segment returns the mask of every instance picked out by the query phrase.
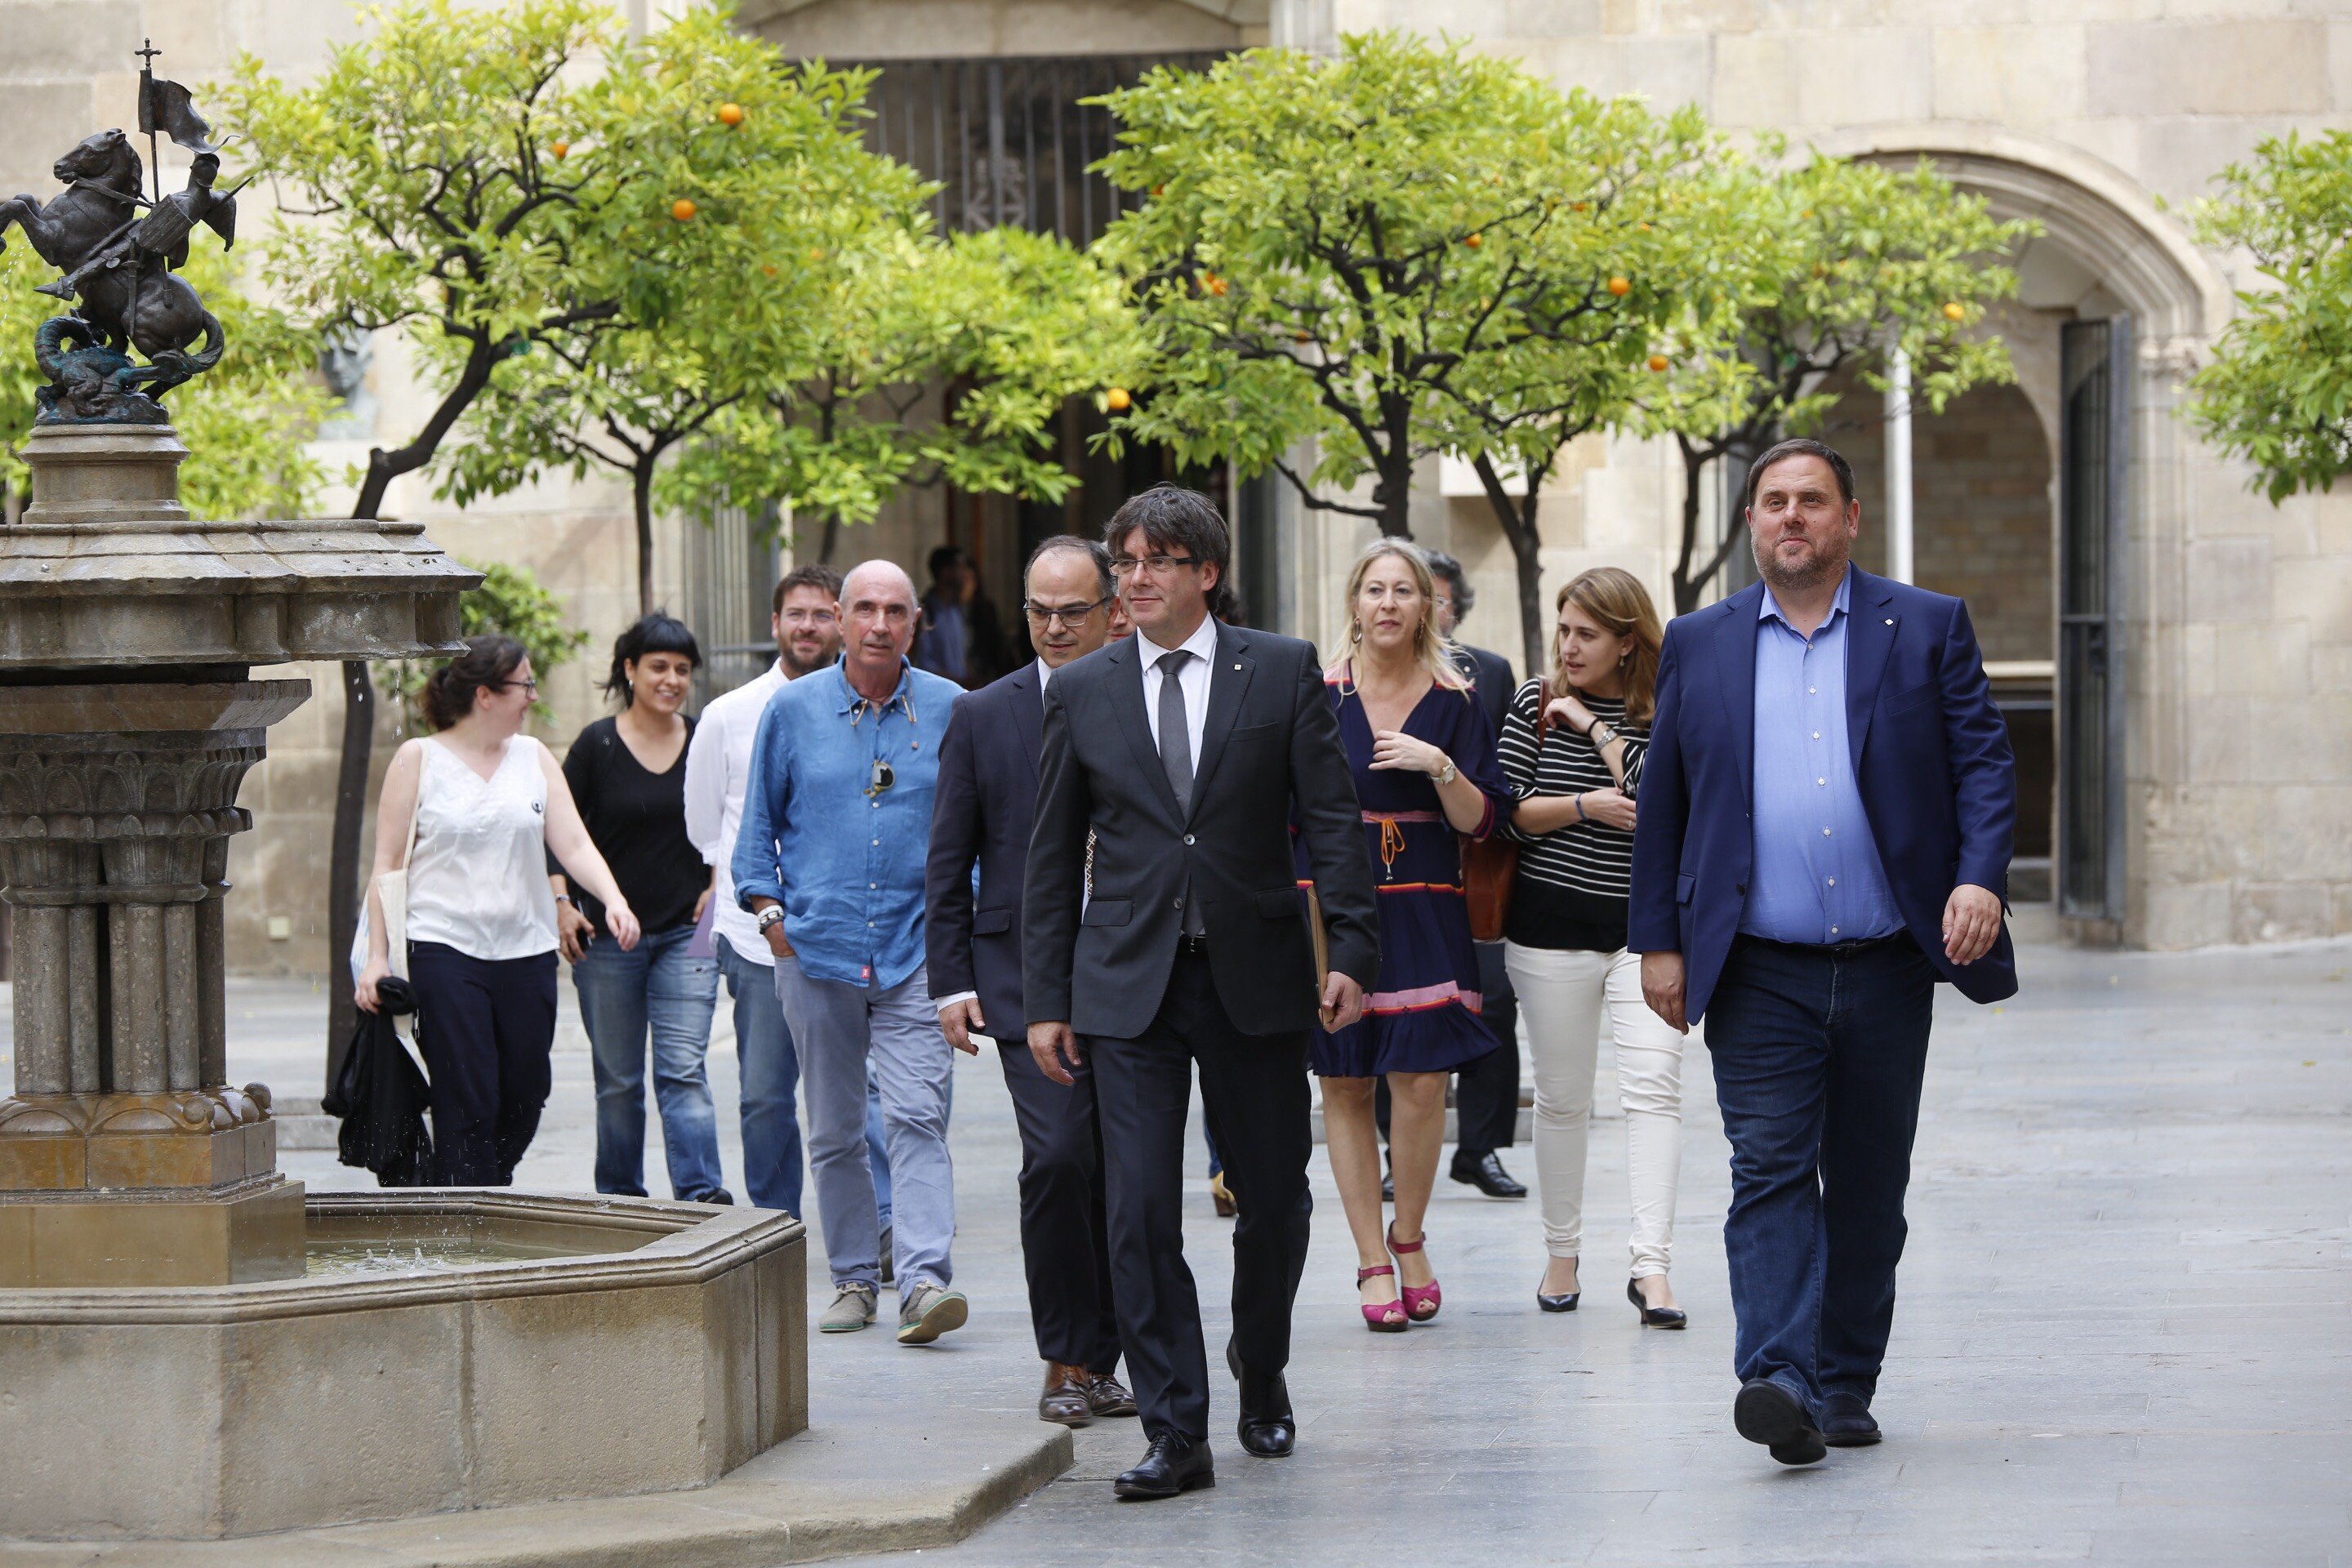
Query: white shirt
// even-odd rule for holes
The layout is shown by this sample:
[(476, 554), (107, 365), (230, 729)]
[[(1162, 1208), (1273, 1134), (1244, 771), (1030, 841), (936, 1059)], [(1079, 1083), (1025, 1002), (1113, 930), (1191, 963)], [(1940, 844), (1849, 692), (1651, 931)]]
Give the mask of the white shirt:
[[(1212, 671), (1216, 654), (1217, 621), (1207, 615), (1181, 647), (1194, 657), (1187, 662), (1179, 678), (1184, 698), (1190, 755), (1196, 773), (1200, 764)], [(1145, 716), (1157, 747), (1159, 743), (1160, 703), (1164, 675), (1160, 661), (1176, 649), (1162, 648), (1148, 636), (1139, 633), (1136, 640), (1139, 653)]]
[(720, 868), (722, 896), (718, 896), (712, 928), (741, 959), (772, 968), (773, 957), (752, 916), (740, 908), (730, 868), (742, 816), (756, 731), (769, 701), (789, 680), (781, 660), (751, 682), (712, 700), (699, 717), (688, 752), (684, 793), (687, 833), (708, 865)]
[(445, 944), (478, 960), (497, 962), (552, 952), (558, 945), (553, 899), (548, 878), (544, 828), (547, 785), (541, 742), (520, 734), (508, 742), (500, 764), (487, 781), (437, 740), (423, 740), (413, 856), (408, 865), (407, 939)]

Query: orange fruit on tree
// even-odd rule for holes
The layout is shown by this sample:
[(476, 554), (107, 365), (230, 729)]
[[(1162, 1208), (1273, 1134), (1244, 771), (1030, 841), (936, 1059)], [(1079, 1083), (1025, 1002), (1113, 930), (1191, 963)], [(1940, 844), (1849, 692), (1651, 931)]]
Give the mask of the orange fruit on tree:
[(1474, 249), (1481, 247), (1483, 243), (1482, 236), (1475, 232), (1465, 237), (1463, 243), (1467, 247)]
[(1621, 275), (1611, 277), (1606, 283), (1607, 292), (1615, 297), (1622, 298), (1630, 293), (1633, 286), (1630, 279)]
[(697, 205), (692, 200), (686, 198), (679, 198), (673, 203), (670, 211), (672, 217), (677, 222), (687, 222), (694, 218), (698, 211)]
[(746, 117), (744, 110), (735, 102), (722, 103), (717, 110), (717, 119), (730, 129), (740, 126)]
[(551, 144), (551, 153), (557, 160), (562, 160), (568, 154), (569, 145), (568, 142), (559, 140)]
[(1654, 373), (1661, 373), (1668, 369), (1670, 362), (1664, 354), (1654, 353), (1648, 356), (1647, 363), (1648, 368)]
[(1957, 322), (1965, 320), (1966, 312), (1964, 306), (1956, 300), (1946, 303), (1942, 308), (1944, 315), (1950, 321)]
[(1130, 405), (1131, 400), (1129, 393), (1124, 387), (1113, 386), (1107, 390), (1105, 396), (1106, 406), (1113, 413), (1125, 412)]
[(772, 263), (763, 264), (761, 270), (764, 275), (773, 279), (778, 273), (778, 268)]

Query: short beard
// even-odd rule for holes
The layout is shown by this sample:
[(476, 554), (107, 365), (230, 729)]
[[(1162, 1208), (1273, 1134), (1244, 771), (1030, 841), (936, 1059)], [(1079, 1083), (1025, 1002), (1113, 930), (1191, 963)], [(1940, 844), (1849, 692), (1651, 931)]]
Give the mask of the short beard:
[(821, 653), (814, 662), (803, 666), (787, 647), (780, 650), (780, 658), (791, 679), (797, 679), (824, 668), (834, 662), (838, 654)]
[(1776, 556), (1751, 532), (1751, 553), (1763, 582), (1776, 590), (1801, 592), (1819, 587), (1843, 574), (1850, 559), (1850, 550), (1835, 549), (1834, 553), (1818, 552), (1811, 566), (1792, 570), (1778, 566)]

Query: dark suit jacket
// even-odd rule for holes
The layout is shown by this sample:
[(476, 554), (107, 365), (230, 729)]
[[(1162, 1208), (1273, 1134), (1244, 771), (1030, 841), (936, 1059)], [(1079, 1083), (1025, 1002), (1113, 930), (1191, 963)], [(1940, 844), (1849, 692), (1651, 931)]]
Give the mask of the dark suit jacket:
[[(1032, 661), (986, 687), (956, 699), (941, 746), (926, 879), (926, 955), (929, 989), (934, 997), (977, 991), (987, 1034), (1016, 1043), (1024, 1039), (1020, 921), (1024, 871), (1036, 796), (1043, 711), (1037, 668)], [(979, 869), (976, 908), (972, 875), (975, 860)]]
[[(1025, 1016), (1031, 1021), (1067, 1021), (1081, 1034), (1125, 1039), (1143, 1034), (1159, 1010), (1177, 950), (1186, 879), (1201, 905), (1218, 997), (1244, 1034), (1304, 1031), (1315, 1021), (1319, 998), (1288, 832), (1294, 807), (1325, 915), (1330, 964), (1370, 988), (1379, 965), (1375, 891), (1353, 781), (1311, 644), (1221, 624), (1190, 814), (1181, 818), (1144, 711), (1138, 637), (1118, 642), (1058, 670), (1047, 689), (1035, 823), (1027, 861), (1024, 926)], [(1092, 897), (1080, 913), (1088, 827), (1097, 832)]]
[(1474, 682), (1474, 694), (1487, 715), (1492, 734), (1500, 739), (1517, 684), (1510, 663), (1500, 654), (1467, 645), (1455, 644), (1456, 664)]
[[(1854, 570), (1849, 602), (1846, 688), (1849, 739), (1860, 795), (1903, 923), (1943, 977), (1978, 1003), (2001, 1000), (2017, 991), (2011, 941), (2005, 926), (1990, 952), (1962, 969), (1944, 957), (1941, 915), (1956, 884), (1979, 884), (2004, 898), (2015, 817), (2015, 768), (2004, 720), (1993, 703), (1972, 626), (1962, 601)], [(1636, 952), (1680, 951), (1686, 964), (1685, 1016), (1695, 1022), (1709, 1002), (1742, 915), (1752, 858), (1755, 650), (1762, 584), (1673, 622), (1665, 633), (1635, 834), (1629, 946)]]

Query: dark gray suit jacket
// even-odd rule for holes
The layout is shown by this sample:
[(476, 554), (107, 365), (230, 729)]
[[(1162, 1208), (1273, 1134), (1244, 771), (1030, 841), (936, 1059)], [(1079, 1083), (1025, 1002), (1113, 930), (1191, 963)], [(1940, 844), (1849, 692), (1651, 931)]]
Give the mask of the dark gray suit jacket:
[[(1024, 915), (1024, 1008), (1029, 1021), (1068, 1021), (1079, 1034), (1123, 1039), (1142, 1034), (1159, 1011), (1181, 936), (1186, 876), (1201, 907), (1216, 993), (1239, 1030), (1255, 1036), (1305, 1030), (1315, 1022), (1319, 997), (1288, 829), (1296, 816), (1325, 917), (1330, 966), (1370, 988), (1378, 969), (1376, 892), (1351, 774), (1312, 644), (1221, 624), (1189, 814), (1181, 817), (1145, 713), (1137, 637), (1115, 644), (1058, 670), (1046, 690), (1036, 821), (1027, 859)], [(1092, 899), (1081, 909), (1088, 828), (1096, 832)]]
[(1020, 924), (1024, 871), (1037, 786), (1043, 712), (1037, 668), (1034, 660), (989, 685), (956, 699), (941, 746), (926, 880), (926, 956), (929, 992), (936, 997), (976, 990), (989, 1036), (1017, 1045), (1025, 1038)]

